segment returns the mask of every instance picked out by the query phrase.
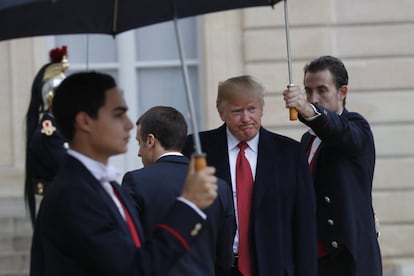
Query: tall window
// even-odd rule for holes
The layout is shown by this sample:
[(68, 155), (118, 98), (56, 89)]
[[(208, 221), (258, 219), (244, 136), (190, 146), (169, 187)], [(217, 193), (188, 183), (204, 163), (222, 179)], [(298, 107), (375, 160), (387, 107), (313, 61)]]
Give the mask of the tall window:
[[(151, 107), (157, 105), (166, 105), (175, 107), (184, 114), (189, 125), (189, 131), (192, 132), (187, 101), (173, 22), (166, 22), (141, 28), (119, 35), (114, 39), (108, 35), (66, 35), (56, 36), (51, 47), (64, 45), (68, 46), (70, 69), (68, 74), (81, 70), (95, 70), (111, 74), (117, 81), (119, 85), (124, 91), (130, 110), (129, 115), (134, 123), (138, 116)], [(203, 109), (202, 111), (201, 83), (199, 70), (198, 22), (196, 18), (187, 18), (179, 21), (179, 28), (182, 38), (184, 54), (188, 70), (192, 95), (196, 112), (196, 120), (199, 124), (202, 120)], [(135, 138), (135, 128), (131, 133), (129, 148), (126, 154), (111, 159), (111, 162), (121, 170), (131, 170), (141, 166), (141, 162), (137, 156), (138, 147)]]

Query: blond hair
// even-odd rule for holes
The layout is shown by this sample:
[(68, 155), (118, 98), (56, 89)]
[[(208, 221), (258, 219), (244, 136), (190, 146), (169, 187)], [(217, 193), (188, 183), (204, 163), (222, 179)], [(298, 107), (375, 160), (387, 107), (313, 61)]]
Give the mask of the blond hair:
[(242, 75), (240, 76), (233, 77), (219, 83), (216, 104), (217, 109), (221, 108), (226, 101), (233, 97), (241, 96), (245, 96), (253, 98), (258, 99), (262, 109), (264, 105), (264, 88), (262, 84), (258, 80), (253, 77), (249, 75)]

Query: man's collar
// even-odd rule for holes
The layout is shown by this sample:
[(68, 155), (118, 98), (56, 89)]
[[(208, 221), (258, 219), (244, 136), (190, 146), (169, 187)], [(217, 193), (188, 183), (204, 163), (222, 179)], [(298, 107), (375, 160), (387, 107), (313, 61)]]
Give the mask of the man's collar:
[(158, 160), (163, 157), (166, 156), (183, 156), (183, 154), (179, 152), (173, 151), (169, 152), (167, 152), (159, 156), (157, 159)]
[[(238, 147), (238, 144), (242, 141), (240, 141), (232, 134), (228, 128), (227, 126), (226, 128), (227, 140), (228, 146), (228, 150), (230, 151)], [(258, 150), (259, 136), (260, 130), (259, 130), (255, 137), (248, 141), (244, 141), (248, 144), (249, 148), (255, 152), (259, 151)]]
[(72, 149), (68, 149), (67, 153), (82, 163), (92, 174), (98, 181), (106, 181), (108, 182), (113, 181), (117, 181), (121, 174), (116, 168), (110, 165), (106, 165), (102, 163), (92, 159), (81, 153)]

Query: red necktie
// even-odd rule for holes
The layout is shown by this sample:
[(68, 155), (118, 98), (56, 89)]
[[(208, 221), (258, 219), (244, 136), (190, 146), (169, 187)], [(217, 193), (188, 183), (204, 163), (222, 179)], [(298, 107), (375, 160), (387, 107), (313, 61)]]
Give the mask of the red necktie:
[(253, 188), (253, 178), (249, 162), (245, 156), (245, 150), (248, 146), (246, 142), (241, 142), (237, 145), (240, 149), (237, 157), (236, 164), (236, 185), (237, 199), (238, 221), (239, 244), (238, 251), (238, 270), (245, 276), (250, 276), (252, 272), (251, 271), (250, 245), (249, 238), (249, 226), (251, 203)]
[(141, 242), (139, 237), (138, 232), (132, 219), (128, 211), (115, 188), (113, 187), (112, 186), (115, 195), (119, 201), (121, 205), (125, 215), (125, 219), (129, 230), (133, 240), (136, 247), (140, 248), (141, 246)]
[[(318, 258), (320, 258), (325, 256), (328, 254), (326, 249), (325, 247), (319, 238), (318, 237), (317, 244), (317, 254)], [(310, 161), (308, 160), (311, 173), (313, 173), (314, 165), (317, 153), (318, 149), (319, 151), (319, 145), (318, 147), (315, 151)], [(307, 150), (307, 154), (308, 158), (311, 152), (312, 146), (315, 141), (317, 137), (318, 136), (312, 135), (313, 136), (310, 144)]]

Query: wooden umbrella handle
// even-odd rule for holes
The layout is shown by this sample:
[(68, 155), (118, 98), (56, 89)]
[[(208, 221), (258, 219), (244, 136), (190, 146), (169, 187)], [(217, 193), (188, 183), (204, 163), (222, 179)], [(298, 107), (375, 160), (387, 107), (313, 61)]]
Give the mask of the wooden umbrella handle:
[[(289, 108), (289, 119), (292, 121), (294, 121), (298, 119), (298, 113), (296, 109), (294, 108)], [(287, 85), (288, 90), (289, 88), (294, 86), (295, 85), (291, 83)]]
[(298, 113), (296, 109), (294, 108), (289, 108), (289, 117), (291, 121), (294, 121), (298, 119)]
[(207, 167), (206, 156), (206, 155), (202, 153), (200, 154), (196, 154), (194, 155), (195, 163), (195, 168), (197, 171), (202, 169), (206, 167)]

